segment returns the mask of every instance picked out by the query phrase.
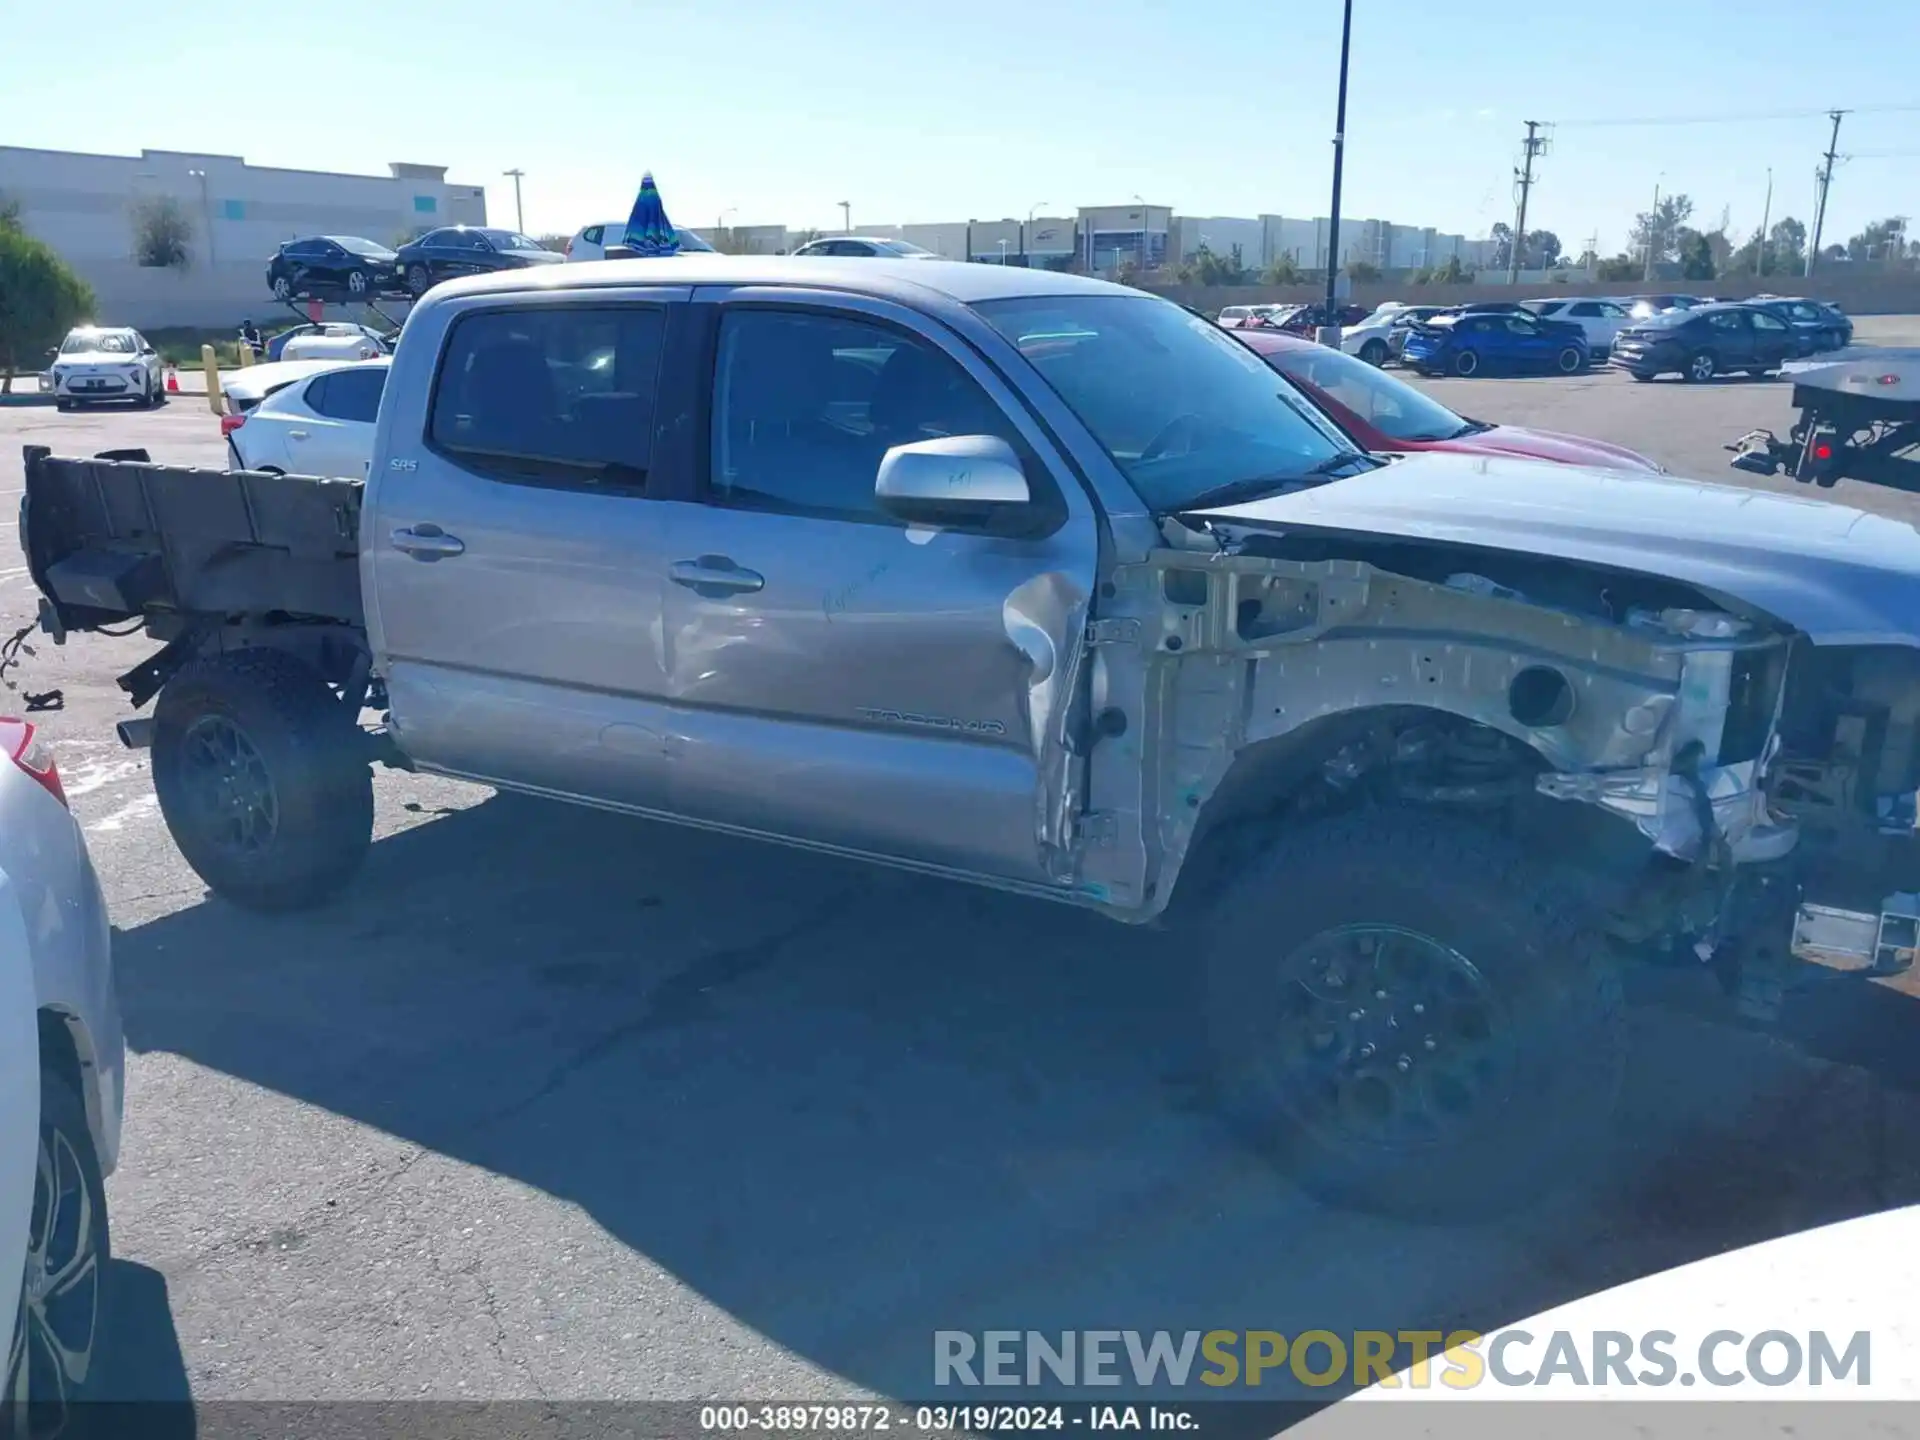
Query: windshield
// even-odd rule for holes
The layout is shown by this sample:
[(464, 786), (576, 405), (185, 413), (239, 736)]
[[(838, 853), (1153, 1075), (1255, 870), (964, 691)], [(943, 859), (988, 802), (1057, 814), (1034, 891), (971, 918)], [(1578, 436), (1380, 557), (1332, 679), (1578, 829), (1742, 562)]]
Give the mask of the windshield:
[(1267, 363), (1282, 374), (1313, 387), (1392, 439), (1403, 441), (1431, 441), (1455, 437), (1474, 429), (1471, 423), (1412, 386), (1358, 358), (1327, 347), (1281, 351), (1265, 357)]
[(364, 237), (340, 236), (332, 238), (335, 243), (351, 253), (374, 258), (395, 258), (396, 251)]
[(124, 333), (74, 332), (67, 336), (61, 347), (62, 354), (92, 353), (121, 354), (135, 354), (136, 347), (132, 337)]
[(1089, 295), (1007, 299), (978, 303), (974, 308), (1024, 352), (1156, 513), (1175, 512), (1227, 484), (1272, 477), (1276, 484), (1305, 477), (1352, 449), (1346, 440), (1242, 343), (1171, 303), (1151, 297)]
[(932, 252), (907, 242), (896, 240), (882, 240), (873, 242), (876, 249), (884, 253), (900, 257), (931, 256)]
[(484, 229), (479, 232), (498, 250), (539, 250), (543, 248), (537, 241), (521, 233), (498, 229)]

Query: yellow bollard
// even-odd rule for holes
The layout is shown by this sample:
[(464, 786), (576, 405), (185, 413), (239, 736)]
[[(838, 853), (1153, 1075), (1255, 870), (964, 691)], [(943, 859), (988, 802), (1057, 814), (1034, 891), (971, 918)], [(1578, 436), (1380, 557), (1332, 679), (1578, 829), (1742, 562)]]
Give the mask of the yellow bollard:
[(238, 367), (245, 368), (251, 366), (254, 362), (254, 357), (251, 346), (241, 341), (236, 347)]
[(217, 417), (223, 414), (223, 397), (220, 381), (217, 354), (212, 344), (203, 344), (201, 351), (202, 364), (207, 379), (209, 407)]

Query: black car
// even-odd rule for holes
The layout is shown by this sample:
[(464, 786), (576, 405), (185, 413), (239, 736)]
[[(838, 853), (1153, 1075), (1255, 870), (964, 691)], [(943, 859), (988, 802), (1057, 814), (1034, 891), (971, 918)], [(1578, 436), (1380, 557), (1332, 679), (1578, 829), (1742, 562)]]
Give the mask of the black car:
[(395, 291), (401, 280), (396, 251), (370, 240), (353, 236), (320, 236), (284, 242), (267, 266), (267, 280), (275, 298), (284, 301), (307, 298), (364, 300)]
[(1635, 295), (1626, 297), (1617, 302), (1625, 306), (1635, 321), (1641, 321), (1674, 310), (1688, 311), (1714, 302), (1695, 295), (1664, 293), (1665, 294)]
[(1836, 308), (1822, 302), (1800, 297), (1762, 296), (1743, 302), (1767, 310), (1788, 322), (1799, 342), (1799, 354), (1804, 355), (1840, 348), (1851, 343), (1853, 331), (1852, 321)]
[(565, 262), (565, 256), (541, 247), (537, 241), (513, 230), (484, 227), (453, 226), (433, 230), (400, 247), (397, 261), (406, 291), (414, 297), (425, 293), (433, 284), (453, 277)]
[(1741, 372), (1756, 376), (1775, 369), (1798, 352), (1798, 342), (1786, 320), (1764, 308), (1743, 304), (1707, 304), (1693, 309), (1673, 309), (1645, 318), (1618, 332), (1608, 364), (1644, 382), (1664, 373), (1678, 373), (1685, 381), (1702, 382), (1721, 374)]

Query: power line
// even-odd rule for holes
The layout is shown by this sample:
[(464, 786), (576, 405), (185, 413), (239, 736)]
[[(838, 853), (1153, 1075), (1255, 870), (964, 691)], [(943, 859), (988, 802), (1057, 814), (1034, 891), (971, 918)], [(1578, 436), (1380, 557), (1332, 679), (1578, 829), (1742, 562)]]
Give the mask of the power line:
[[(1831, 110), (1816, 108), (1763, 112), (1738, 112), (1698, 115), (1622, 117), (1587, 117), (1553, 122), (1557, 128), (1568, 126), (1586, 128), (1610, 127), (1669, 126), (1701, 124), (1749, 123), (1813, 118), (1832, 114)], [(1849, 105), (1845, 114), (1920, 113), (1920, 105), (1913, 104)]]

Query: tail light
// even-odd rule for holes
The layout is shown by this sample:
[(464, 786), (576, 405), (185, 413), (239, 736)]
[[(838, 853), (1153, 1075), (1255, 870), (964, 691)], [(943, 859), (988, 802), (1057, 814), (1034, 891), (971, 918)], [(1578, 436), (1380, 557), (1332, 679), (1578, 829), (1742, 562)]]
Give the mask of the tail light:
[(49, 793), (65, 808), (68, 803), (51, 749), (39, 736), (37, 726), (18, 718), (0, 717), (0, 747), (4, 747), (14, 764)]
[(219, 417), (220, 423), (220, 430), (223, 438), (229, 436), (245, 423), (246, 418), (245, 414), (226, 414)]

